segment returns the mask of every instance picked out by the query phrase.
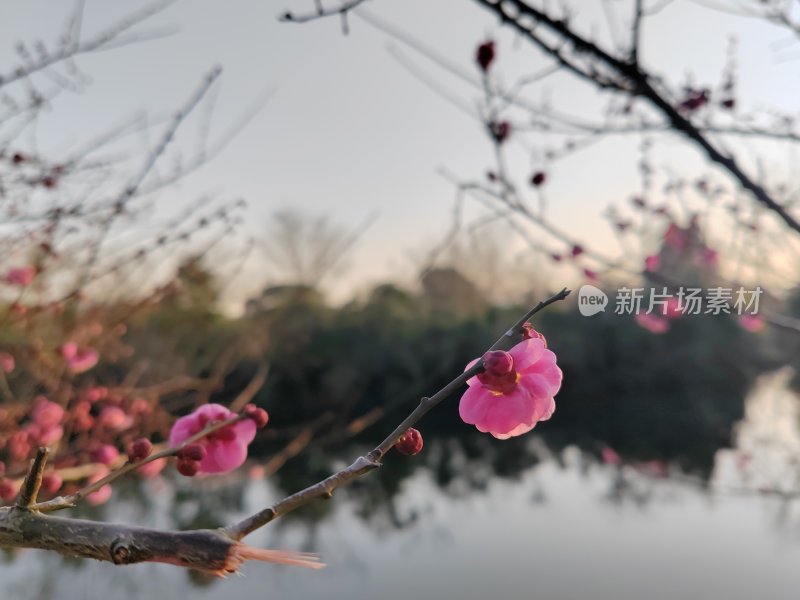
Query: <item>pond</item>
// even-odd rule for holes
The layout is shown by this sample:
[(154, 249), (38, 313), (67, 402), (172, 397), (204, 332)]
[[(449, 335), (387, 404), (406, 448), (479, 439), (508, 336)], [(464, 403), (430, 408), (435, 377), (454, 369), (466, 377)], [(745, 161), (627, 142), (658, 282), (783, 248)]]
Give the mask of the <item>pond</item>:
[[(748, 399), (745, 419), (735, 428), (735, 448), (719, 450), (708, 483), (657, 464), (604, 464), (574, 446), (553, 451), (538, 437), (529, 437), (527, 447), (539, 460), (513, 478), (489, 477), (482, 489), (455, 482), (443, 489), (432, 470), (421, 466), (402, 482), (401, 490), (383, 503), (374, 487), (360, 486), (337, 495), (319, 511), (312, 510), (259, 531), (248, 540), (256, 546), (313, 550), (329, 565), (322, 572), (251, 563), (238, 575), (213, 582), (168, 565), (138, 565), (125, 567), (68, 559), (40, 551), (24, 551), (8, 558), (0, 568), (5, 598), (26, 599), (171, 598), (368, 599), (448, 598), (501, 600), (523, 598), (616, 600), (627, 599), (673, 600), (677, 598), (790, 600), (798, 597), (800, 582), (800, 512), (792, 492), (799, 489), (797, 461), (800, 445), (796, 395), (786, 390), (786, 372), (766, 376)], [(268, 481), (248, 479), (223, 488), (197, 481), (150, 481), (125, 492), (103, 508), (106, 518), (156, 527), (229, 520), (267, 505), (282, 494)], [(363, 495), (375, 494), (380, 511), (363, 501)]]

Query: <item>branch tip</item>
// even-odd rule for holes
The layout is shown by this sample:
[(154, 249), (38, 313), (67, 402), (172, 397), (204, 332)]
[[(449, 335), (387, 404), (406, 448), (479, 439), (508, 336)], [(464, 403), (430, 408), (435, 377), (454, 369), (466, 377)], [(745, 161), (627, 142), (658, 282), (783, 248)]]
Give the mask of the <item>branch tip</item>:
[(31, 460), (29, 469), (23, 482), (16, 500), (16, 507), (21, 509), (28, 510), (35, 503), (41, 486), (43, 474), (49, 453), (49, 449), (45, 447), (40, 447), (37, 451), (36, 456)]

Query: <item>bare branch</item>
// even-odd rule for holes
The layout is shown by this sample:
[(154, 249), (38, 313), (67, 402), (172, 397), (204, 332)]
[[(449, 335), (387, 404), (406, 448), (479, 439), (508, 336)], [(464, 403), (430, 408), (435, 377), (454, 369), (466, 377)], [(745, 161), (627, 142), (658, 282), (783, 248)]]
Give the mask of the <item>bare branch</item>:
[[(575, 32), (566, 21), (556, 19), (521, 0), (510, 0), (504, 3), (493, 0), (475, 0), (499, 16), (502, 22), (509, 25), (576, 75), (602, 88), (612, 87), (624, 93), (644, 99), (667, 119), (673, 131), (696, 143), (705, 153), (710, 160), (723, 168), (762, 204), (775, 213), (791, 228), (800, 233), (800, 222), (782, 205), (775, 200), (766, 189), (757, 183), (741, 168), (733, 157), (725, 154), (719, 149), (686, 117), (655, 88), (650, 76), (633, 63), (616, 57)], [(576, 67), (570, 59), (566, 58), (560, 46), (549, 45), (543, 41), (536, 27), (541, 27), (571, 46), (574, 53), (593, 58), (616, 77), (612, 83), (606, 78), (601, 78), (597, 73)], [(533, 25), (527, 25), (528, 21), (533, 21)]]

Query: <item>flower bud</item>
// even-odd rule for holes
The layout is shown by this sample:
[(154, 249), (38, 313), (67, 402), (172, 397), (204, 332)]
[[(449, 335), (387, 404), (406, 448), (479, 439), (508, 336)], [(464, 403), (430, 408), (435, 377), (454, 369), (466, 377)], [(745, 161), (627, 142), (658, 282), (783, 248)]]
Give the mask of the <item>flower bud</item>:
[(511, 133), (511, 126), (509, 122), (505, 121), (497, 122), (493, 121), (488, 124), (489, 133), (497, 143), (502, 143), (508, 139)]
[(402, 454), (410, 456), (418, 454), (423, 449), (423, 439), (421, 434), (417, 429), (409, 428), (399, 439), (395, 446), (396, 449)]
[(151, 454), (153, 446), (149, 439), (145, 438), (139, 438), (130, 444), (128, 448), (128, 457), (131, 462), (138, 462), (146, 458)]
[(177, 462), (177, 469), (180, 474), (189, 477), (196, 475), (200, 468), (200, 464), (199, 461), (189, 460), (183, 458), (179, 458)]
[(251, 403), (245, 406), (245, 414), (255, 422), (257, 428), (260, 429), (266, 426), (269, 420), (269, 415), (265, 409), (258, 407), (254, 404)]
[(479, 45), (476, 52), (476, 61), (480, 67), (485, 72), (487, 72), (495, 57), (495, 42), (490, 40)]
[(483, 355), (483, 365), (486, 372), (491, 375), (501, 377), (511, 372), (513, 368), (513, 358), (509, 353), (499, 350), (487, 352)]
[(531, 184), (536, 187), (543, 185), (546, 181), (547, 177), (546, 172), (540, 171), (534, 174), (531, 179)]
[(206, 448), (200, 444), (190, 444), (178, 452), (178, 456), (179, 460), (192, 461), (198, 462), (203, 460), (206, 456)]

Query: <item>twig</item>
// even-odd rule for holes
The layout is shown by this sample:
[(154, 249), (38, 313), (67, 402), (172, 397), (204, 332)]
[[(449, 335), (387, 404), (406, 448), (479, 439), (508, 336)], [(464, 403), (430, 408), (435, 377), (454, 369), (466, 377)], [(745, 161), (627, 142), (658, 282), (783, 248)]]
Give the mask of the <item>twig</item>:
[[(482, 361), (478, 361), (475, 365), (458, 376), (431, 397), (423, 397), (417, 407), (377, 446), (367, 454), (359, 457), (349, 466), (323, 480), (281, 500), (274, 505), (252, 515), (225, 529), (226, 533), (234, 539), (239, 540), (273, 520), (304, 505), (317, 498), (330, 498), (337, 488), (379, 467), (384, 456), (397, 442), (402, 435), (434, 407), (457, 392), (469, 379), (483, 370)], [(490, 350), (509, 348), (521, 338), (522, 327), (531, 317), (551, 304), (566, 298), (570, 292), (565, 288), (545, 301), (541, 302), (529, 311), (510, 328), (491, 346)]]

